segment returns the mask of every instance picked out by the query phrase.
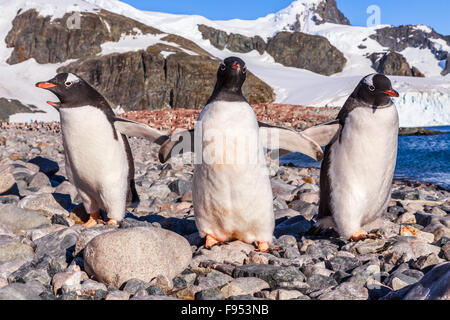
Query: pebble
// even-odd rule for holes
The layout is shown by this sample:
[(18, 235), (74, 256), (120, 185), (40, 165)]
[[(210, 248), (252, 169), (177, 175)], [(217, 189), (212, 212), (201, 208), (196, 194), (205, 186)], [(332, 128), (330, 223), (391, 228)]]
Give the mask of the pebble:
[(9, 166), (0, 166), (0, 194), (6, 193), (9, 190), (16, 184), (16, 181), (13, 175)]
[(422, 270), (431, 266), (433, 266), (438, 264), (443, 261), (434, 253), (431, 253), (430, 255), (424, 256), (419, 257), (418, 259), (411, 264), (412, 267), (418, 270)]
[(427, 243), (433, 243), (435, 238), (434, 234), (421, 231), (416, 228), (413, 227), (408, 225), (402, 225), (400, 229), (400, 235), (403, 236), (413, 236), (417, 238), (419, 240), (423, 241)]
[(450, 261), (450, 242), (448, 243), (447, 243), (442, 247), (443, 257), (448, 261)]
[(248, 256), (249, 253), (255, 249), (255, 247), (240, 241), (235, 241), (219, 246), (215, 246), (210, 249), (200, 249), (199, 254), (192, 259), (191, 266), (198, 266), (202, 261), (206, 261), (210, 260), (221, 263), (225, 262), (242, 264)]
[(4, 263), (11, 262), (18, 260), (31, 261), (34, 257), (34, 253), (33, 248), (27, 245), (21, 243), (15, 240), (5, 239), (0, 239), (0, 265)]
[(16, 233), (22, 230), (29, 230), (38, 228), (46, 225), (50, 225), (50, 220), (46, 217), (39, 213), (34, 211), (23, 209), (11, 204), (0, 204), (0, 223), (6, 225), (11, 231)]
[(326, 276), (319, 274), (313, 274), (312, 276), (307, 279), (307, 284), (309, 285), (310, 289), (311, 292), (329, 288), (332, 287), (337, 286), (338, 284), (335, 279), (328, 277), (330, 276)]
[(36, 282), (32, 282), (28, 283), (12, 283), (0, 289), (0, 300), (42, 300), (40, 294), (45, 291), (45, 288), (40, 284)]
[(105, 295), (105, 300), (129, 300), (130, 296), (130, 294), (129, 293), (124, 291), (117, 290), (115, 291), (108, 292), (106, 296)]
[(150, 285), (148, 282), (138, 279), (129, 279), (123, 286), (123, 290), (131, 295), (135, 295), (138, 291), (147, 289)]
[(65, 228), (61, 230), (50, 234), (49, 234), (34, 241), (35, 247), (35, 253), (37, 257), (42, 257), (45, 255), (54, 256), (67, 255), (71, 255), (71, 251), (74, 247), (78, 238), (78, 232), (77, 232), (70, 228)]
[(284, 268), (279, 266), (257, 264), (245, 265), (234, 268), (233, 275), (234, 278), (247, 277), (255, 277), (261, 279), (265, 281), (269, 284), (272, 289), (284, 288), (289, 289), (294, 289), (297, 285), (302, 288), (305, 286), (301, 283), (304, 283), (305, 277), (297, 268), (293, 267)]
[(367, 300), (369, 296), (368, 289), (363, 286), (354, 283), (350, 283), (346, 282), (348, 283), (343, 283), (339, 285), (334, 289), (319, 296), (319, 300)]
[(64, 285), (68, 286), (72, 286), (79, 285), (83, 279), (87, 279), (88, 278), (85, 272), (78, 271), (77, 272), (73, 272), (69, 273), (68, 272), (62, 273), (58, 273), (53, 276), (52, 283), (54, 294), (56, 295), (59, 289), (61, 289)]
[(361, 262), (357, 259), (356, 258), (339, 256), (335, 256), (328, 260), (329, 263), (332, 270), (337, 271), (341, 271), (348, 272), (354, 269), (359, 266), (360, 266)]
[(153, 198), (157, 198), (164, 199), (168, 197), (168, 196), (171, 192), (170, 188), (166, 185), (161, 184), (159, 185), (154, 185), (149, 189), (147, 193), (149, 197)]
[(59, 194), (53, 193), (54, 194), (46, 193), (38, 193), (36, 194), (28, 195), (19, 202), (18, 206), (21, 208), (40, 212), (46, 216), (50, 217), (56, 214), (65, 216), (69, 216), (69, 211), (71, 207), (71, 201), (70, 196), (66, 195)]
[(270, 288), (269, 284), (265, 281), (261, 279), (253, 277), (248, 277), (244, 278), (238, 278), (232, 281), (220, 289), (224, 297), (227, 298), (231, 296), (246, 295), (251, 295), (259, 291)]

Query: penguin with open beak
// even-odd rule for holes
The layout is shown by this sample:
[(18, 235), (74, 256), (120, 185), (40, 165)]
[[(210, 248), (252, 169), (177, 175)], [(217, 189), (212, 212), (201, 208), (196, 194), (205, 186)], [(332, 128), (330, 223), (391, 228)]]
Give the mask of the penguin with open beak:
[(36, 87), (51, 91), (60, 101), (47, 103), (59, 110), (63, 143), (66, 162), (66, 171), (69, 179), (77, 188), (90, 219), (85, 225), (89, 227), (96, 225), (101, 218), (100, 210), (106, 211), (108, 218), (108, 224), (115, 225), (122, 220), (125, 214), (127, 204), (136, 204), (139, 200), (135, 187), (133, 158), (127, 136), (141, 136), (161, 145), (169, 138), (161, 132), (143, 124), (116, 117), (109, 104), (101, 94), (80, 77), (71, 73), (60, 73), (51, 80), (37, 83)]

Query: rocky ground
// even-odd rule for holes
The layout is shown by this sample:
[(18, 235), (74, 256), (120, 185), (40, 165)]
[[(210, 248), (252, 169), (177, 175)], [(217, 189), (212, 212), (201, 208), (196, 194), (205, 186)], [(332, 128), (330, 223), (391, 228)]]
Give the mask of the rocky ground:
[(141, 139), (130, 139), (135, 161), (137, 190), (141, 198), (141, 204), (128, 212), (125, 219), (116, 227), (101, 225), (88, 229), (79, 224), (87, 219), (76, 190), (66, 179), (63, 151), (58, 126), (52, 124), (18, 128), (4, 123), (0, 136), (0, 299), (99, 299), (116, 300), (139, 299), (277, 299), (318, 300), (341, 299), (450, 299), (450, 192), (430, 184), (407, 182), (394, 182), (391, 204), (382, 219), (367, 227), (379, 237), (355, 243), (339, 239), (331, 229), (318, 234), (312, 233), (317, 211), (319, 171), (315, 169), (281, 167), (274, 163), (269, 166), (273, 189), (276, 226), (270, 253), (256, 252), (254, 246), (237, 241), (206, 249), (196, 229), (191, 195), (192, 165), (183, 165), (178, 158), (163, 166), (157, 160), (157, 146)]

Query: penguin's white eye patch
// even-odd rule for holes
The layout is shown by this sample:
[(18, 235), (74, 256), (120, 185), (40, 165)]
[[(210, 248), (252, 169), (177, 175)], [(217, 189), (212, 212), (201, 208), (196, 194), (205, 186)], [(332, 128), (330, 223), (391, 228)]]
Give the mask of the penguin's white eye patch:
[(72, 85), (72, 82), (68, 81), (66, 81), (65, 84), (68, 88), (69, 87)]

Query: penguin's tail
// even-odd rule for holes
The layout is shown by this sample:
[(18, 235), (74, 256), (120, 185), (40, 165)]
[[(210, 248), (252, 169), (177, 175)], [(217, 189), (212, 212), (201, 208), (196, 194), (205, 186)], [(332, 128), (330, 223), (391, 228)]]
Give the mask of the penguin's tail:
[(130, 181), (129, 192), (127, 199), (127, 206), (130, 207), (135, 208), (139, 205), (140, 201), (139, 195), (138, 194), (136, 190), (134, 178)]

